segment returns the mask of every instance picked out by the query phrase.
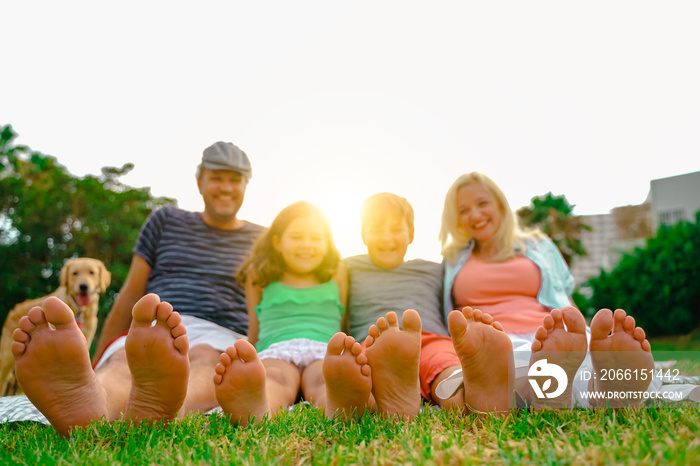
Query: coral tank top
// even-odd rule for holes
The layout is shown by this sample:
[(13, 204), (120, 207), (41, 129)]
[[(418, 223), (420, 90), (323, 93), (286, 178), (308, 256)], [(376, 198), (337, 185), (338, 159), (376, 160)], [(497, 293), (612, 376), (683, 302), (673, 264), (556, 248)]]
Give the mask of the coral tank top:
[(550, 311), (538, 302), (537, 298), (541, 285), (541, 272), (533, 262), (524, 256), (517, 256), (501, 263), (490, 263), (471, 256), (456, 276), (453, 286), (453, 297), (459, 308), (469, 306), (489, 314), (497, 321), (502, 324), (506, 333), (521, 334), (535, 332), (542, 323), (543, 318)]

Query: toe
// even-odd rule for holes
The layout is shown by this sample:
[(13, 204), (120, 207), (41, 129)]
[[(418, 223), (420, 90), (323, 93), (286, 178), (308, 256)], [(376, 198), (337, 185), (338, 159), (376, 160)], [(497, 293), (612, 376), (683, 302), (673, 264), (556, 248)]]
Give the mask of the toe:
[(67, 304), (61, 300), (55, 297), (49, 297), (44, 302), (43, 307), (46, 320), (56, 327), (58, 328), (64, 325), (70, 325), (75, 323), (75, 316), (73, 312)]
[(327, 354), (332, 355), (339, 355), (342, 353), (346, 338), (346, 334), (342, 332), (338, 332), (330, 339), (327, 345)]
[(646, 339), (645, 331), (640, 327), (635, 327), (633, 331), (633, 337), (640, 342)]
[(392, 311), (386, 314), (386, 320), (389, 327), (398, 327), (398, 317), (396, 313)]
[(473, 320), (477, 322), (481, 322), (483, 314), (481, 310), (477, 309), (474, 309), (472, 315)]
[(183, 335), (186, 335), (186, 327), (181, 323), (171, 329), (171, 334), (173, 338), (177, 338)]
[(374, 339), (375, 339), (379, 336), (380, 332), (378, 327), (377, 326), (377, 325), (372, 324), (368, 330), (368, 335)]
[(171, 304), (167, 302), (162, 302), (157, 305), (156, 312), (156, 317), (158, 321), (163, 322), (167, 322), (173, 313), (173, 308)]
[(18, 326), (19, 329), (28, 334), (32, 333), (36, 328), (36, 326), (29, 316), (25, 316), (20, 319)]
[(16, 329), (15, 329), (12, 335), (12, 340), (21, 343), (26, 343), (30, 338), (28, 332), (26, 332), (19, 328), (18, 328)]
[(234, 343), (239, 357), (245, 362), (251, 362), (257, 359), (257, 353), (253, 345), (246, 340), (239, 340)]
[(11, 350), (13, 355), (15, 359), (19, 359), (25, 352), (26, 350), (26, 346), (23, 342), (13, 341), (11, 346)]
[(553, 309), (550, 313), (549, 316), (551, 316), (553, 320), (553, 328), (556, 329), (564, 329), (563, 316), (561, 310), (557, 309)]
[(28, 312), (27, 316), (28, 318), (34, 326), (40, 326), (47, 325), (46, 317), (43, 310), (39, 307), (34, 307)]
[(453, 338), (460, 339), (465, 334), (467, 326), (467, 319), (463, 312), (457, 311), (451, 311), (448, 317), (448, 325), (449, 331)]
[(156, 317), (156, 309), (161, 299), (155, 294), (151, 293), (142, 297), (134, 306), (132, 311), (133, 321), (132, 323), (141, 326), (150, 326), (153, 321)]
[(543, 318), (542, 327), (546, 330), (544, 331), (550, 332), (554, 330), (555, 326), (555, 320), (553, 316), (549, 314)]
[(625, 311), (621, 309), (616, 309), (614, 312), (614, 324), (613, 333), (625, 330), (624, 329), (624, 321), (627, 315)]
[[(166, 325), (171, 328), (174, 328), (179, 325), (182, 321), (181, 315), (178, 312), (172, 311), (166, 320)], [(164, 304), (168, 304), (169, 306), (169, 303), (162, 303)]]
[(474, 310), (473, 308), (469, 306), (464, 306), (461, 311), (465, 318), (468, 320), (473, 318)]
[(634, 331), (635, 327), (635, 319), (631, 316), (627, 315), (623, 321), (623, 328), (625, 332), (631, 335)]
[(225, 352), (221, 353), (220, 358), (219, 357), (220, 362), (217, 366), (221, 365), (223, 369), (224, 370), (225, 370), (225, 366), (230, 365), (232, 361), (232, 358), (228, 351), (233, 347), (229, 347)]
[(411, 309), (407, 309), (403, 314), (402, 319), (402, 324), (405, 331), (421, 332), (422, 324), (420, 316), (417, 311)]
[(591, 324), (591, 340), (603, 340), (609, 336), (613, 327), (613, 314), (611, 310), (607, 309), (600, 309), (593, 318)]
[[(376, 321), (376, 326), (380, 332), (386, 331), (388, 329), (389, 325), (386, 318), (385, 317), (381, 317)], [(387, 316), (388, 318), (388, 313)]]
[(347, 335), (346, 334), (344, 341), (344, 347), (346, 352), (350, 352), (351, 353), (355, 343), (356, 343), (354, 337)]
[(490, 325), (492, 325), (494, 321), (493, 317), (489, 314), (485, 313), (483, 313), (481, 317), (481, 321), (485, 324)]
[(182, 354), (184, 355), (188, 353), (189, 347), (189, 343), (188, 339), (186, 335), (181, 335), (181, 336), (174, 338), (173, 343), (174, 347)]
[(585, 319), (580, 311), (576, 308), (572, 306), (568, 306), (562, 309), (563, 320), (566, 326), (568, 332), (572, 333), (585, 334), (586, 330), (586, 326)]

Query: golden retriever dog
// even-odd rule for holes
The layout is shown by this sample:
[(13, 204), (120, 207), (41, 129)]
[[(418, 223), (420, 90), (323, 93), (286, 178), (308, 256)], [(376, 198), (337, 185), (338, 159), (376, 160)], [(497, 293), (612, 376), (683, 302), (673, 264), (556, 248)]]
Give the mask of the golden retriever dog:
[(63, 266), (60, 273), (60, 286), (51, 294), (40, 298), (28, 300), (16, 305), (9, 313), (3, 327), (0, 342), (0, 396), (14, 395), (22, 393), (20, 388), (16, 382), (14, 374), (14, 360), (11, 349), (13, 332), (18, 326), (19, 320), (28, 313), (31, 308), (42, 305), (46, 298), (50, 296), (56, 296), (67, 304), (74, 312), (79, 326), (86, 339), (89, 348), (96, 331), (99, 294), (104, 292), (111, 282), (111, 274), (100, 260), (89, 258), (74, 258), (67, 261)]

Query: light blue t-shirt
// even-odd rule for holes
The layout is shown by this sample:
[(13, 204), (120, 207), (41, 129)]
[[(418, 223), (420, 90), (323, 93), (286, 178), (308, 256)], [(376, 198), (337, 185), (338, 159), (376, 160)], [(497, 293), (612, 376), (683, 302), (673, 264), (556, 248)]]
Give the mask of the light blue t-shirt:
[[(537, 298), (538, 302), (550, 310), (555, 308), (559, 309), (572, 304), (569, 298), (574, 290), (575, 283), (572, 275), (560, 252), (554, 243), (549, 238), (544, 238), (538, 241), (529, 240), (525, 242), (526, 246), (525, 256), (538, 266), (541, 272), (541, 286)], [(444, 261), (445, 268), (443, 298), (443, 314), (446, 321), (447, 316), (455, 307), (452, 292), (455, 277), (472, 254), (475, 242), (470, 239), (465, 248), (460, 251), (454, 264), (449, 261)], [(523, 255), (522, 251), (516, 245), (516, 255)]]

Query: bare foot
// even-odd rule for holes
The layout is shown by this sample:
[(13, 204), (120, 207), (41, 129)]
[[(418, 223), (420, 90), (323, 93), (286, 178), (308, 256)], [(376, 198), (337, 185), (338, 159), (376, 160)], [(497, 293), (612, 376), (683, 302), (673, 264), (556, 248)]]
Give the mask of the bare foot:
[(466, 407), (478, 412), (505, 412), (510, 410), (513, 405), (512, 399), (514, 390), (514, 362), (511, 342), (500, 323), (494, 322), (492, 316), (466, 306), (461, 311), (455, 310), (448, 315), (448, 325), (454, 346), (461, 363), (464, 382), (464, 394)]
[(413, 309), (405, 310), (402, 317), (403, 331), (399, 329), (397, 315), (393, 312), (387, 313), (386, 318), (382, 317), (378, 319), (376, 325), (372, 325), (369, 330), (369, 335), (366, 340), (366, 354), (371, 368), (372, 384), (372, 391), (379, 411), (384, 415), (403, 416), (408, 419), (418, 414), (421, 402), (419, 378), (419, 365), (421, 342), (421, 322), (419, 314)]
[(542, 361), (535, 369), (545, 365), (555, 364), (563, 370), (567, 377), (567, 386), (562, 391), (557, 384), (554, 390), (542, 391), (536, 380), (530, 378), (530, 384), (536, 384), (532, 388), (546, 398), (535, 396), (531, 398), (535, 409), (550, 408), (563, 408), (571, 406), (571, 396), (574, 378), (586, 355), (587, 343), (585, 319), (578, 309), (568, 305), (561, 310), (553, 309), (543, 320), (543, 324), (536, 332), (532, 347), (533, 352), (530, 361), (531, 369), (538, 361)]
[(88, 349), (85, 338), (75, 322), (74, 314), (66, 304), (57, 298), (49, 296), (43, 304), (43, 308), (35, 307), (30, 310), (28, 316), (23, 317), (13, 335), (12, 351), (16, 361), (16, 376), (28, 398), (45, 416), (60, 435), (68, 436), (72, 428), (85, 426), (91, 421), (107, 416), (107, 406), (104, 392), (100, 386), (91, 366)]
[(367, 405), (372, 386), (371, 371), (367, 357), (362, 351), (361, 345), (352, 337), (340, 332), (334, 335), (328, 343), (326, 356), (323, 361), (323, 373), (326, 384), (326, 404), (325, 411), (326, 417), (332, 418), (340, 414), (345, 420), (356, 413), (358, 417), (362, 416)]
[(174, 419), (183, 403), (187, 390), (189, 367), (188, 351), (189, 347), (185, 327), (181, 323), (181, 318), (168, 302), (160, 302), (160, 298), (154, 294), (147, 294), (134, 305), (132, 323), (125, 344), (128, 363), (132, 378), (132, 387), (126, 407), (126, 416), (134, 421), (153, 421)]
[(224, 412), (233, 424), (246, 426), (254, 417), (255, 422), (259, 422), (265, 414), (269, 414), (270, 410), (265, 388), (266, 378), (266, 369), (258, 357), (254, 346), (245, 340), (238, 340), (221, 355), (220, 362), (215, 369), (214, 381), (217, 399)]
[[(618, 309), (613, 312), (608, 309), (600, 309), (591, 322), (591, 339), (589, 348), (596, 377), (592, 378), (591, 385), (596, 392), (642, 392), (646, 391), (651, 381), (651, 372), (654, 367), (654, 363), (650, 343), (645, 337), (644, 329), (635, 326), (635, 320), (622, 309)], [(640, 405), (643, 399), (621, 399), (609, 398), (600, 401), (599, 406), (606, 406), (609, 401), (611, 408)], [(627, 374), (631, 375), (629, 380), (625, 380)], [(618, 373), (622, 373), (623, 377), (617, 377)], [(609, 380), (602, 380), (604, 376)]]

